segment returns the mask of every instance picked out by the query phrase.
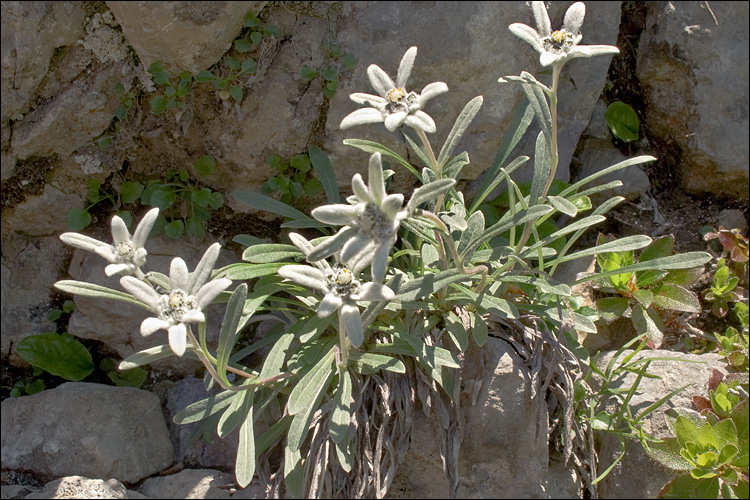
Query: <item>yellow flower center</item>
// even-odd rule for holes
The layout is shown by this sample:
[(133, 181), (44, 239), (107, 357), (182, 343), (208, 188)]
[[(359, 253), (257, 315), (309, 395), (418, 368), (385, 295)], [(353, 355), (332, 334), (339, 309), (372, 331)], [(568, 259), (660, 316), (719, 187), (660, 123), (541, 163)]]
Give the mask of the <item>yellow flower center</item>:
[(552, 33), (551, 37), (553, 41), (559, 44), (563, 43), (565, 41), (567, 33), (564, 29), (560, 30), (559, 30)]
[(398, 102), (406, 97), (406, 93), (404, 89), (400, 87), (391, 89), (387, 94), (387, 97), (389, 101), (394, 103)]

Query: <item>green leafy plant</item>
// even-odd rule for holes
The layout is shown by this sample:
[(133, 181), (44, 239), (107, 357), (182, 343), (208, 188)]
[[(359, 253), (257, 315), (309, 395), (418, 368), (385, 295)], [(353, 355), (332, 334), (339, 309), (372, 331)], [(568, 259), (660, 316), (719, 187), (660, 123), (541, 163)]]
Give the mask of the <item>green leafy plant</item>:
[[(531, 386), (535, 394), (553, 390), (561, 404), (561, 446), (567, 461), (575, 451), (590, 456), (592, 425), (601, 425), (625, 439), (649, 440), (627, 406), (636, 382), (615, 422), (598, 414), (576, 420), (576, 405), (591, 404), (580, 381), (591, 368), (587, 350), (578, 342), (578, 332), (596, 332), (593, 312), (573, 298), (572, 284), (635, 273), (636, 279), (654, 272), (663, 283), (669, 272), (700, 267), (712, 258), (705, 251), (674, 255), (642, 234), (603, 242), (592, 248), (575, 247), (582, 235), (624, 199), (616, 196), (596, 208), (575, 203), (620, 183), (592, 186), (598, 177), (656, 159), (647, 155), (630, 159), (551, 192), (558, 163), (557, 83), (568, 59), (618, 52), (612, 46), (578, 46), (584, 6), (576, 2), (566, 15), (566, 27), (544, 43), (536, 30), (514, 24), (510, 29), (539, 51), (541, 63), (552, 68), (552, 83), (549, 87), (527, 72), (499, 79), (502, 84), (521, 85), (526, 99), (518, 109), (473, 201), (457, 188), (463, 167), (471, 162), (467, 151), (455, 151), (484, 101), (482, 95), (469, 100), (453, 122), (440, 148), (436, 150), (427, 135), (437, 132), (437, 123), (424, 110), (428, 101), (448, 91), (446, 82), (431, 82), (418, 94), (407, 87), (418, 49), (411, 46), (399, 62), (396, 82), (376, 64), (368, 65), (368, 77), (377, 94), (351, 94), (360, 107), (342, 119), (341, 128), (382, 124), (410, 149), (411, 162), (385, 145), (363, 139), (349, 138), (343, 143), (362, 151), (363, 172), (352, 176), (350, 197), (340, 195), (334, 166), (322, 149), (310, 144), (306, 155), (295, 155), (292, 175), (314, 171), (328, 200), (308, 214), (265, 194), (241, 191), (231, 193), (241, 203), (283, 217), (282, 228), (292, 230), (277, 244), (246, 237), (242, 261), (214, 270), (221, 244), (212, 244), (192, 271), (180, 257), (173, 258), (169, 276), (140, 270), (146, 265), (144, 240), (157, 216), (150, 210), (132, 238), (114, 220), (112, 246), (81, 235), (63, 234), (64, 241), (107, 257), (109, 272), (122, 274), (122, 291), (66, 279), (55, 284), (60, 291), (136, 304), (149, 312), (140, 327), (144, 335), (166, 330), (169, 336), (160, 344), (130, 356), (118, 366), (124, 371), (174, 354), (199, 360), (206, 369), (205, 386), (222, 388), (217, 394), (189, 406), (174, 416), (177, 423), (200, 422), (202, 432), (224, 437), (236, 430), (240, 433), (235, 472), (239, 486), (248, 486), (258, 467), (283, 481), (285, 496), (385, 496), (399, 457), (380, 453), (408, 446), (410, 418), (402, 408), (415, 407), (418, 399), (444, 417), (443, 448), (460, 442), (461, 360), (496, 336), (508, 341), (523, 357), (541, 365)], [(555, 279), (555, 271), (565, 262), (598, 254), (621, 255), (643, 249), (640, 260), (603, 267), (598, 273), (567, 284)], [(526, 195), (510, 175), (531, 158), (511, 154), (535, 118), (538, 122), (532, 182)], [(500, 185), (508, 192), (507, 208), (489, 225), (479, 206)], [(208, 343), (206, 307), (213, 301), (226, 304), (217, 343)], [(394, 172), (386, 161), (414, 176), (411, 193), (388, 193), (387, 181)], [(265, 319), (273, 325), (260, 341), (240, 343), (246, 325)], [(452, 496), (458, 494), (457, 453), (444, 457)], [(625, 359), (618, 369), (635, 371), (643, 378), (649, 363)], [(542, 237), (540, 227), (554, 217), (564, 225)], [(599, 477), (596, 464), (586, 459), (582, 477)], [(149, 198), (169, 196), (167, 188), (146, 186)], [(532, 4), (537, 20), (549, 19), (542, 2)], [(251, 355), (264, 347), (270, 348), (262, 362), (256, 363)], [(609, 380), (616, 369), (609, 369), (594, 374)], [(565, 243), (557, 249), (550, 245), (562, 237)], [(283, 165), (280, 157), (269, 163)]]
[(747, 372), (749, 367), (748, 364), (748, 354), (749, 344), (747, 331), (739, 331), (731, 326), (726, 329), (724, 334), (717, 334), (715, 335), (719, 343), (719, 353), (725, 357), (730, 366), (739, 371)]
[[(131, 200), (125, 195), (121, 196), (118, 192), (111, 192), (103, 186), (102, 181), (91, 178), (87, 180), (87, 189), (88, 191), (86, 200), (88, 203), (84, 208), (74, 207), (67, 212), (66, 219), (69, 228), (74, 231), (79, 231), (87, 227), (91, 224), (92, 220), (91, 210), (100, 205), (108, 204), (114, 212), (124, 220), (128, 226), (133, 224), (133, 218), (129, 211), (121, 209), (122, 203), (129, 203), (136, 200)], [(128, 187), (122, 188), (127, 192)]]
[(621, 101), (617, 101), (610, 104), (607, 108), (604, 116), (610, 130), (615, 137), (625, 142), (631, 142), (637, 140), (639, 131), (640, 121), (634, 109), (629, 105)]
[(301, 153), (285, 161), (277, 154), (268, 155), (265, 162), (278, 173), (266, 181), (261, 188), (261, 192), (266, 194), (277, 193), (281, 202), (291, 205), (304, 196), (309, 197), (315, 197), (324, 190), (320, 180), (314, 176), (310, 156), (306, 153)]
[(358, 61), (352, 52), (344, 52), (340, 45), (325, 40), (322, 45), (327, 52), (330, 63), (324, 68), (314, 69), (307, 65), (303, 66), (300, 73), (304, 79), (311, 80), (320, 74), (325, 82), (323, 93), (326, 98), (331, 99), (335, 96), (337, 90), (340, 83), (340, 75), (346, 71), (351, 71), (355, 69)]
[(739, 303), (748, 299), (748, 291), (739, 285), (739, 279), (730, 269), (723, 258), (718, 260), (712, 283), (709, 289), (705, 290), (703, 294), (704, 300), (711, 304), (711, 310), (716, 316), (725, 317), (729, 309), (729, 305), (733, 302)]
[[(153, 234), (157, 234), (163, 230), (168, 237), (176, 239), (182, 236), (186, 231), (190, 234), (199, 238), (204, 238), (206, 234), (206, 222), (210, 219), (212, 211), (221, 208), (224, 204), (224, 198), (222, 194), (207, 187), (192, 179), (187, 170), (175, 171), (171, 170), (166, 173), (166, 182), (153, 179), (148, 181), (144, 184), (134, 183), (128, 187), (131, 197), (136, 197), (144, 205), (158, 207), (161, 212), (155, 226)], [(215, 158), (211, 155), (202, 155), (193, 164), (201, 176), (212, 175), (215, 168)]]
[[(596, 302), (596, 307), (602, 317), (609, 320), (624, 316), (629, 310), (636, 333), (648, 335), (650, 347), (655, 348), (661, 345), (665, 329), (665, 314), (682, 312), (695, 313), (701, 312), (700, 303), (696, 294), (687, 288), (694, 284), (703, 274), (703, 266), (692, 268), (668, 271), (664, 270), (650, 270), (619, 273), (618, 270), (639, 264), (644, 264), (671, 256), (674, 248), (674, 236), (664, 236), (653, 241), (641, 252), (637, 261), (633, 250), (622, 252), (602, 252), (597, 255), (597, 262), (601, 270), (609, 274), (606, 278), (594, 281), (601, 291), (618, 294), (620, 296), (599, 298)], [(601, 247), (615, 238), (600, 234), (596, 244)]]
[(726, 264), (740, 280), (741, 285), (748, 286), (748, 266), (750, 259), (750, 252), (748, 244), (748, 238), (742, 235), (738, 229), (734, 229), (728, 230), (721, 227), (717, 230), (711, 229), (704, 234), (704, 240), (709, 241), (718, 240), (722, 246), (721, 257), (725, 260)]
[(694, 396), (693, 403), (698, 413), (685, 409), (673, 409), (666, 412), (667, 422), (675, 437), (667, 438), (646, 448), (648, 455), (672, 470), (685, 473), (666, 484), (659, 494), (660, 498), (746, 498), (748, 494), (748, 440), (749, 436), (747, 378), (745, 373), (744, 388), (736, 377), (731, 380), (714, 369), (708, 383), (710, 397)]
[(67, 333), (59, 334), (53, 332), (28, 336), (21, 341), (16, 348), (16, 353), (33, 366), (70, 381), (79, 381), (85, 378), (94, 370), (94, 366), (91, 355), (87, 349), (77, 340)]
[(157, 61), (149, 66), (148, 71), (152, 76), (155, 84), (160, 91), (149, 100), (149, 104), (153, 113), (158, 115), (171, 110), (184, 107), (185, 100), (192, 88), (193, 75), (188, 71), (182, 71), (178, 76), (165, 67), (164, 63)]

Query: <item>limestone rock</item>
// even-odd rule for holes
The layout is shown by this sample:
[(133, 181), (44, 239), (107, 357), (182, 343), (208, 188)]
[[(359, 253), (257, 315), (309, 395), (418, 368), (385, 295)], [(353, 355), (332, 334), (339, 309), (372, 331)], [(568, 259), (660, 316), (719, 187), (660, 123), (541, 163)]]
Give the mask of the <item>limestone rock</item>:
[[(226, 499), (233, 498), (230, 486), (236, 482), (233, 475), (210, 469), (186, 469), (178, 473), (169, 476), (148, 478), (139, 489), (142, 494), (152, 498), (213, 499)], [(264, 498), (260, 496), (256, 498)]]
[(122, 28), (123, 32), (146, 68), (156, 61), (160, 61), (172, 67), (178, 75), (183, 69), (194, 73), (212, 66), (226, 51), (243, 26), (243, 16), (250, 10), (258, 12), (264, 3), (255, 1), (219, 2), (193, 2), (185, 1), (163, 2), (145, 2), (106, 1), (107, 5), (111, 10)]
[(173, 462), (173, 451), (159, 400), (154, 394), (134, 388), (115, 387), (96, 384), (68, 382), (54, 389), (28, 396), (7, 399), (2, 402), (2, 467), (30, 472), (43, 476), (54, 477), (74, 475), (96, 478), (106, 477), (125, 482), (134, 482), (164, 469)]
[(638, 49), (637, 74), (646, 104), (646, 121), (650, 132), (663, 140), (674, 140), (682, 150), (681, 174), (683, 187), (690, 192), (748, 197), (750, 173), (748, 102), (748, 85), (747, 28), (750, 8), (747, 3), (724, 2), (696, 3), (654, 2), (649, 4), (645, 28)]
[[(554, 498), (579, 495), (580, 483), (569, 470), (558, 467), (550, 470), (547, 441), (548, 413), (546, 402), (542, 398), (531, 399), (530, 375), (515, 352), (504, 341), (491, 337), (483, 350), (485, 374), (476, 403), (473, 407), (467, 396), (462, 398), (462, 409), (465, 416), (464, 437), (459, 454), (459, 471), (461, 484), (457, 496), (464, 498)], [(446, 498), (449, 493), (449, 486), (443, 474), (438, 437), (433, 424), (419, 411), (415, 416), (410, 449), (400, 466), (389, 495), (398, 498)]]
[[(429, 7), (417, 2), (381, 3), (353, 2), (345, 3), (339, 22), (338, 40), (360, 60), (350, 79), (342, 81), (336, 96), (332, 99), (326, 122), (326, 151), (330, 152), (334, 166), (345, 170), (344, 182), (354, 173), (366, 171), (367, 153), (341, 144), (344, 138), (364, 138), (382, 143), (408, 159), (401, 134), (387, 132), (382, 124), (364, 125), (341, 131), (339, 125), (342, 119), (360, 106), (349, 100), (349, 94), (356, 92), (374, 93), (365, 71), (370, 64), (376, 64), (392, 76), (396, 74), (401, 57), (410, 46), (418, 46), (418, 53), (408, 84), (408, 89), (420, 92), (425, 85), (438, 81), (445, 82), (451, 91), (428, 102), (425, 111), (435, 119), (439, 131), (429, 137), (437, 153), (464, 106), (477, 95), (484, 95), (484, 103), (454, 154), (467, 150), (472, 161), (464, 170), (464, 178), (474, 179), (491, 165), (515, 107), (525, 97), (519, 84), (498, 84), (498, 77), (517, 74), (524, 70), (532, 72), (544, 83), (549, 84), (550, 76), (542, 75), (537, 51), (508, 31), (508, 24), (520, 22), (535, 26), (531, 10), (526, 3), (438, 3)], [(568, 179), (568, 166), (578, 138), (589, 122), (593, 108), (603, 88), (610, 57), (570, 60), (563, 71), (559, 89), (560, 159), (557, 178)], [(584, 44), (615, 44), (620, 20), (620, 2), (589, 3), (583, 27)], [(551, 2), (550, 13), (553, 27), (561, 23), (569, 2)], [(511, 156), (533, 153), (535, 137), (539, 130), (534, 123), (534, 130)], [(523, 182), (531, 179), (531, 167), (519, 172), (516, 181)], [(416, 165), (422, 165), (418, 158), (412, 158)]]
[[(670, 408), (692, 408), (692, 395), (708, 396), (708, 381), (712, 368), (722, 370), (726, 366), (717, 353), (695, 355), (672, 351), (654, 350), (640, 352), (635, 359), (663, 357), (681, 358), (677, 360), (653, 360), (648, 369), (649, 373), (659, 375), (659, 379), (643, 378), (636, 393), (631, 401), (632, 412), (635, 415), (672, 391), (690, 383), (688, 388), (673, 397), (661, 407), (644, 418), (644, 431), (658, 438), (671, 436), (663, 412)], [(662, 466), (648, 457), (639, 443), (631, 443), (625, 456), (599, 484), (599, 493), (602, 498), (654, 498), (663, 486), (675, 477), (674, 472)], [(599, 471), (605, 470), (619, 454), (619, 442), (616, 436), (602, 434), (599, 452)], [(612, 388), (630, 387), (635, 380), (636, 374), (629, 372), (613, 381)], [(613, 351), (604, 354), (599, 358), (598, 366), (604, 368), (614, 355)], [(633, 352), (629, 350), (625, 350), (620, 359)]]
[(137, 499), (148, 498), (134, 491), (130, 491), (119, 481), (115, 479), (104, 480), (98, 479), (91, 479), (79, 476), (67, 476), (47, 483), (43, 488), (32, 493), (24, 497), (26, 499), (61, 499), (82, 498)]
[(4, 355), (9, 354), (9, 361), (13, 364), (28, 365), (25, 361), (16, 354), (15, 346), (27, 336), (55, 331), (55, 324), (47, 319), (47, 313), (51, 307), (51, 286), (57, 279), (59, 271), (63, 265), (66, 251), (62, 242), (56, 237), (31, 238), (15, 232), (6, 232), (3, 227), (2, 247), (3, 251), (1, 271), (2, 279), (0, 308), (1, 312), (2, 330), (0, 334), (0, 347)]

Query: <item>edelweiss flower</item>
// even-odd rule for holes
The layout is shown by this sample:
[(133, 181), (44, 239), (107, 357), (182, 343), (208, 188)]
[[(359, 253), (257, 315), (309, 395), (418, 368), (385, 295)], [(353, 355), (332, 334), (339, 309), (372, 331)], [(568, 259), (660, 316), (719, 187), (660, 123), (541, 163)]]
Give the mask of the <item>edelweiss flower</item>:
[(411, 47), (404, 55), (399, 66), (395, 84), (385, 71), (375, 64), (369, 66), (367, 71), (371, 85), (380, 96), (364, 93), (354, 93), (350, 95), (350, 99), (359, 104), (370, 106), (353, 112), (345, 117), (340, 124), (341, 130), (357, 125), (384, 122), (388, 131), (393, 131), (404, 123), (414, 128), (420, 129), (428, 133), (433, 133), (437, 130), (434, 120), (422, 110), (426, 102), (432, 98), (448, 91), (447, 85), (442, 82), (435, 82), (427, 85), (420, 94), (406, 90), (405, 86), (412, 69), (417, 52), (417, 47)]
[(205, 316), (202, 310), (217, 296), (231, 284), (231, 280), (222, 278), (207, 282), (221, 249), (220, 243), (216, 243), (207, 250), (193, 273), (189, 273), (186, 263), (179, 257), (172, 260), (170, 271), (170, 280), (171, 290), (164, 294), (159, 294), (149, 284), (128, 275), (120, 279), (121, 285), (133, 295), (144, 303), (150, 306), (157, 316), (145, 319), (141, 325), (141, 335), (149, 335), (160, 329), (168, 330), (170, 347), (177, 356), (182, 356), (186, 349), (186, 344), (188, 323), (205, 322)]
[(110, 264), (105, 269), (106, 276), (111, 276), (117, 273), (125, 275), (132, 275), (143, 276), (139, 268), (146, 262), (147, 252), (143, 246), (154, 224), (159, 212), (159, 208), (154, 208), (147, 213), (138, 225), (132, 238), (123, 219), (116, 215), (111, 220), (111, 230), (114, 243), (111, 245), (87, 236), (72, 232), (63, 233), (60, 238), (63, 242), (72, 246), (96, 253), (108, 260)]
[[(341, 264), (337, 264), (331, 267), (327, 262), (323, 261), (314, 267), (306, 265), (289, 265), (281, 267), (278, 271), (279, 275), (307, 287), (318, 290), (323, 293), (324, 297), (318, 305), (317, 315), (323, 319), (337, 310), (350, 340), (355, 347), (360, 347), (364, 339), (364, 329), (360, 313), (356, 301), (389, 301), (395, 299), (395, 293), (389, 288), (381, 283), (371, 282), (362, 284), (357, 278), (363, 267), (360, 261), (350, 268)], [(293, 243), (306, 254), (314, 247), (302, 237), (292, 232), (289, 236)]]
[(407, 211), (401, 211), (404, 199), (402, 194), (386, 195), (380, 153), (374, 153), (369, 160), (369, 188), (365, 184), (360, 174), (355, 174), (352, 180), (352, 186), (356, 203), (352, 205), (338, 204), (327, 205), (314, 209), (311, 214), (315, 219), (328, 224), (344, 226), (338, 233), (316, 247), (307, 257), (310, 262), (321, 260), (341, 250), (340, 260), (345, 263), (352, 261), (361, 262), (362, 269), (372, 262), (372, 276), (375, 281), (381, 282), (385, 276), (388, 256), (395, 241), (400, 221), (408, 216)]
[(532, 45), (540, 55), (540, 62), (543, 66), (562, 65), (569, 59), (579, 57), (589, 57), (600, 55), (620, 53), (616, 46), (602, 45), (578, 46), (582, 38), (580, 31), (585, 15), (585, 5), (581, 2), (577, 2), (570, 6), (565, 15), (563, 28), (552, 33), (550, 19), (543, 1), (533, 1), (532, 6), (533, 13), (538, 30), (535, 30), (527, 25), (519, 23), (510, 24), (509, 28), (512, 33)]

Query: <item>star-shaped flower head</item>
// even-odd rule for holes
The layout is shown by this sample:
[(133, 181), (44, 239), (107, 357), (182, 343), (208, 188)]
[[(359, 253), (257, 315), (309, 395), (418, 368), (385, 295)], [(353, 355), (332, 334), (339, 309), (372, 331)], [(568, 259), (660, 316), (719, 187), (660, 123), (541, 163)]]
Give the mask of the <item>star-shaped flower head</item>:
[(118, 273), (125, 275), (142, 275), (140, 268), (146, 261), (147, 252), (144, 245), (158, 215), (160, 209), (154, 208), (147, 213), (138, 225), (132, 238), (123, 219), (116, 215), (112, 217), (111, 228), (113, 241), (111, 245), (81, 234), (73, 232), (67, 232), (60, 235), (60, 239), (65, 243), (72, 246), (97, 253), (111, 263), (105, 269), (106, 276), (111, 276)]
[(514, 23), (509, 26), (510, 31), (517, 36), (532, 45), (540, 55), (540, 63), (544, 66), (562, 65), (569, 59), (580, 57), (589, 57), (600, 55), (620, 53), (616, 46), (602, 45), (579, 46), (582, 39), (580, 31), (585, 15), (585, 5), (581, 2), (577, 2), (570, 6), (565, 15), (563, 29), (552, 32), (550, 19), (543, 1), (532, 1), (532, 8), (537, 30), (521, 23)]
[(397, 232), (401, 221), (408, 216), (407, 212), (401, 210), (404, 200), (403, 194), (386, 194), (380, 152), (372, 154), (369, 163), (369, 188), (364, 182), (360, 174), (354, 174), (352, 181), (354, 196), (350, 199), (354, 204), (331, 204), (314, 209), (311, 214), (315, 219), (328, 224), (344, 226), (338, 233), (316, 247), (308, 256), (308, 261), (313, 262), (326, 258), (341, 250), (340, 259), (342, 263), (361, 262), (362, 269), (372, 262), (372, 276), (375, 281), (381, 282), (385, 276), (388, 257), (391, 249), (397, 238)]
[(410, 75), (417, 52), (417, 47), (411, 47), (404, 55), (400, 63), (395, 84), (387, 73), (375, 64), (369, 66), (367, 72), (371, 85), (379, 95), (375, 95), (364, 93), (354, 93), (350, 95), (350, 99), (359, 104), (370, 106), (353, 112), (345, 117), (340, 124), (340, 128), (344, 129), (357, 125), (383, 122), (388, 131), (394, 132), (402, 123), (431, 134), (437, 130), (434, 120), (422, 110), (428, 100), (448, 91), (447, 85), (441, 81), (428, 84), (420, 94), (406, 90), (406, 83)]
[(205, 322), (204, 308), (223, 291), (231, 285), (231, 280), (224, 278), (208, 281), (221, 247), (219, 243), (215, 243), (207, 250), (193, 273), (189, 273), (185, 260), (178, 257), (173, 259), (170, 268), (170, 290), (166, 293), (160, 294), (145, 282), (130, 276), (121, 277), (120, 282), (123, 287), (138, 299), (149, 306), (156, 313), (156, 317), (146, 318), (141, 325), (141, 335), (149, 335), (160, 329), (168, 330), (170, 347), (177, 356), (182, 356), (186, 349), (188, 323)]
[[(315, 267), (304, 265), (289, 265), (281, 267), (278, 271), (279, 275), (307, 287), (320, 291), (325, 296), (318, 305), (317, 314), (320, 318), (325, 318), (337, 310), (343, 323), (350, 341), (354, 347), (360, 347), (364, 339), (364, 329), (357, 301), (389, 301), (395, 299), (395, 293), (389, 288), (381, 283), (373, 282), (361, 283), (358, 278), (359, 274), (363, 268), (362, 261), (355, 262), (351, 268), (341, 264), (337, 264), (332, 267), (325, 261), (315, 262)], [(289, 237), (295, 245), (307, 255), (314, 247), (300, 235), (293, 233)]]

